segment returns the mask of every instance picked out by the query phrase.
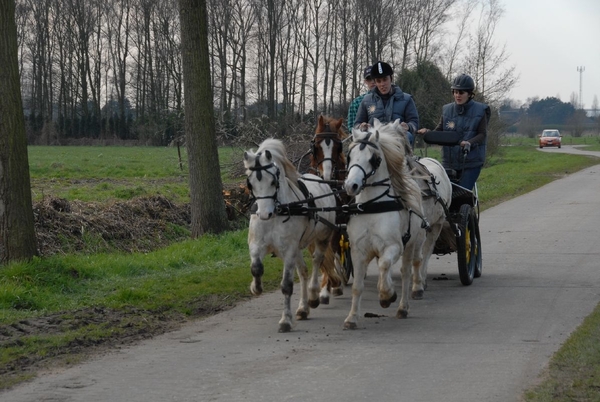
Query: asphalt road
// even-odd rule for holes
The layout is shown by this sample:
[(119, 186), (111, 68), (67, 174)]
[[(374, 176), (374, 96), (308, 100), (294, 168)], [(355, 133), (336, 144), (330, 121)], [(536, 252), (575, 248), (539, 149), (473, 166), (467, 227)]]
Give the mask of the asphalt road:
[[(409, 319), (395, 319), (395, 306), (382, 310), (377, 300), (375, 271), (369, 271), (362, 311), (382, 316), (375, 318), (363, 318), (357, 331), (342, 330), (342, 325), (350, 307), (350, 289), (330, 304), (311, 311), (310, 320), (297, 322), (292, 333), (277, 334), (283, 296), (277, 292), (258, 297), (229, 311), (137, 345), (111, 353), (75, 367), (46, 374), (35, 380), (0, 395), (2, 402), (49, 401), (265, 401), (378, 401), (445, 402), (518, 401), (523, 391), (534, 383), (551, 356), (600, 301), (600, 278), (598, 238), (600, 223), (600, 164), (556, 181), (539, 189), (483, 212), (480, 223), (484, 264), (483, 275), (467, 288), (459, 282), (455, 254), (434, 258), (430, 268), (428, 289), (423, 300), (411, 301)], [(567, 152), (567, 146), (560, 150), (547, 148), (541, 152)]]

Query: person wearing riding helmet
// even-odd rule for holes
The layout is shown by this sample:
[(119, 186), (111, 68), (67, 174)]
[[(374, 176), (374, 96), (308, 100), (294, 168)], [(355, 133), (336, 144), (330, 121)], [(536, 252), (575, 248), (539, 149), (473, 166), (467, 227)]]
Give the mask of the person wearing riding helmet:
[[(472, 77), (466, 74), (460, 74), (454, 79), (451, 87), (454, 98), (454, 102), (443, 106), (440, 120), (434, 131), (453, 131), (462, 132), (463, 136), (459, 146), (443, 146), (442, 151), (442, 164), (446, 168), (455, 170), (460, 178), (459, 185), (470, 190), (474, 187), (485, 161), (488, 122), (491, 114), (490, 107), (473, 99), (475, 87)], [(417, 134), (423, 134), (431, 130), (424, 128), (419, 130)], [(463, 160), (463, 151), (467, 151), (466, 158)]]
[(419, 125), (419, 118), (416, 106), (411, 95), (402, 91), (398, 86), (393, 83), (393, 68), (387, 63), (378, 60), (371, 68), (371, 76), (375, 81), (375, 88), (365, 95), (358, 109), (353, 126), (362, 130), (366, 130), (373, 122), (375, 118), (384, 123), (389, 123), (400, 119), (401, 125), (406, 130), (411, 146), (414, 144), (414, 137)]
[(361, 102), (365, 95), (375, 87), (375, 83), (371, 75), (371, 66), (367, 66), (363, 71), (364, 84), (366, 88), (366, 92), (354, 98), (349, 107), (348, 115), (347, 120), (348, 127), (351, 128), (355, 120), (356, 114)]

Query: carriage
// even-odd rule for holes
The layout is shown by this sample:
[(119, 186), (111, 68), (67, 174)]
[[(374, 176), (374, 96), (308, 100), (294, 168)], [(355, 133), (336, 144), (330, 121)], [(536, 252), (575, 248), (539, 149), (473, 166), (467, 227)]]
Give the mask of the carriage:
[[(460, 280), (465, 285), (471, 285), (473, 278), (481, 275), (481, 244), (478, 224), (479, 212), (476, 193), (460, 187), (437, 160), (425, 157), (416, 162), (399, 121), (382, 125), (378, 120), (365, 132), (353, 130), (347, 168), (343, 150), (342, 119), (325, 123), (321, 118), (311, 146), (311, 162), (321, 177), (309, 173), (301, 174), (285, 156), (285, 149), (281, 141), (270, 139), (264, 141), (256, 152), (247, 151), (244, 155), (249, 190), (257, 203), (257, 209), (250, 219), (249, 241), (253, 279), (251, 290), (254, 295), (262, 292), (263, 257), (271, 252), (284, 260), (282, 291), (285, 297), (284, 309), (280, 323), (280, 332), (289, 332), (293, 326), (290, 300), (294, 267), (301, 280), (301, 300), (295, 316), (299, 319), (307, 319), (310, 309), (329, 302), (329, 291), (337, 287), (341, 289), (338, 272), (343, 267), (346, 281), (353, 274), (352, 308), (343, 325), (348, 329), (356, 329), (361, 297), (368, 265), (375, 257), (379, 268), (379, 299), (382, 307), (389, 307), (397, 298), (389, 269), (398, 262), (402, 279), (402, 288), (396, 316), (405, 319), (409, 313), (408, 298), (421, 299), (426, 287), (428, 261), (431, 255), (457, 252)], [(301, 250), (308, 247), (313, 259), (313, 269), (309, 279), (307, 268), (301, 257)], [(317, 285), (317, 272), (320, 268), (323, 274), (320, 290)], [(416, 173), (412, 163), (419, 165), (422, 171)], [(441, 145), (452, 145), (446, 137)], [(335, 258), (327, 257), (335, 250)], [(327, 151), (321, 157), (318, 151)]]
[[(462, 284), (466, 286), (471, 285), (474, 278), (480, 277), (482, 273), (482, 250), (479, 223), (479, 204), (476, 184), (472, 191), (457, 184), (460, 178), (455, 170), (445, 169), (452, 183), (452, 198), (450, 203), (447, 207), (447, 222), (435, 244), (434, 253), (438, 255), (444, 255), (456, 252), (457, 256), (459, 276)], [(423, 139), (428, 144), (446, 146), (454, 146), (460, 144), (463, 135), (454, 131), (448, 132), (442, 132), (430, 131), (425, 134)]]
[[(452, 186), (450, 201), (444, 204), (446, 221), (435, 243), (433, 253), (437, 255), (456, 253), (460, 282), (466, 286), (471, 285), (474, 279), (482, 275), (482, 253), (481, 238), (479, 226), (479, 205), (476, 184), (472, 191), (458, 185), (459, 178), (455, 170), (445, 169)], [(316, 171), (330, 183), (334, 189), (338, 189), (346, 174), (341, 143), (342, 139), (338, 133), (339, 127), (320, 117), (316, 132), (311, 144), (311, 164)], [(353, 274), (353, 267), (346, 229), (347, 217), (342, 214), (337, 223), (337, 231), (341, 233), (341, 238), (344, 243), (340, 243), (344, 278), (346, 283)], [(458, 145), (462, 138), (461, 134), (456, 132), (438, 132), (432, 131), (425, 134), (424, 141), (429, 144), (445, 146), (451, 146)], [(329, 159), (331, 165), (326, 164)]]

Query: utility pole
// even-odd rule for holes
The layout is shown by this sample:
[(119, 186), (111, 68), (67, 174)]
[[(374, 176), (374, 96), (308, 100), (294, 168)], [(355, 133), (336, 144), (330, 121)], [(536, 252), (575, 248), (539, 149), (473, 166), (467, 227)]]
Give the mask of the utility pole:
[(582, 89), (582, 75), (585, 70), (585, 67), (583, 66), (578, 66), (577, 69), (580, 75), (579, 92), (580, 109), (583, 109)]

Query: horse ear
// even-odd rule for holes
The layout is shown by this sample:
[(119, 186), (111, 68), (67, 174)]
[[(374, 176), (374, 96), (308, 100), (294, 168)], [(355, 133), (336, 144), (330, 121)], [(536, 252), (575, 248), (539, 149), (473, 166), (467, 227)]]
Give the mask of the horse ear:
[(322, 132), (322, 131), (324, 127), (324, 122), (323, 115), (319, 115), (318, 120), (317, 128), (317, 132)]
[(244, 151), (244, 159), (247, 160), (248, 160), (249, 156), (247, 151)]

